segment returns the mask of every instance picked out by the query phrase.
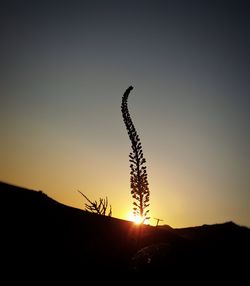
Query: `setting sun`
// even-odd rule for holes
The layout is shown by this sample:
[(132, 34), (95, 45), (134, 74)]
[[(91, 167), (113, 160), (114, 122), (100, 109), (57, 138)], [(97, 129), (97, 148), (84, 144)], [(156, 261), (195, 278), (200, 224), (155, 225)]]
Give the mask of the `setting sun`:
[(133, 213), (129, 213), (127, 217), (129, 221), (135, 222), (134, 223), (139, 225), (139, 224), (143, 223), (143, 219), (139, 216), (135, 216)]

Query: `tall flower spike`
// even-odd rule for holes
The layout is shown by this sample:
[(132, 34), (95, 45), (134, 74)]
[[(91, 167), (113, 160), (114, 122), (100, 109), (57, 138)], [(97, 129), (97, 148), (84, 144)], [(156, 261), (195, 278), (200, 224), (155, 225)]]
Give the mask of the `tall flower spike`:
[(125, 124), (131, 144), (132, 151), (129, 155), (130, 167), (131, 170), (130, 175), (130, 179), (131, 195), (134, 200), (133, 205), (133, 213), (135, 217), (139, 216), (142, 223), (149, 219), (148, 214), (149, 210), (145, 210), (149, 207), (149, 197), (150, 193), (148, 185), (146, 166), (145, 165), (146, 161), (143, 154), (141, 142), (134, 125), (129, 112), (127, 103), (128, 97), (133, 87), (131, 86), (126, 89), (126, 90), (122, 98), (121, 110), (122, 112), (123, 120)]

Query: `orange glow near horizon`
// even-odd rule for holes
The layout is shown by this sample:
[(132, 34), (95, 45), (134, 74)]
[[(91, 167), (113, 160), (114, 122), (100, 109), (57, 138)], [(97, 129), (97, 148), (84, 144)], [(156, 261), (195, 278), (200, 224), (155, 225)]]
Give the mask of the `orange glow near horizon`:
[(143, 223), (144, 223), (142, 218), (139, 216), (135, 216), (132, 212), (128, 214), (127, 217), (128, 220), (133, 222), (137, 225), (139, 225)]

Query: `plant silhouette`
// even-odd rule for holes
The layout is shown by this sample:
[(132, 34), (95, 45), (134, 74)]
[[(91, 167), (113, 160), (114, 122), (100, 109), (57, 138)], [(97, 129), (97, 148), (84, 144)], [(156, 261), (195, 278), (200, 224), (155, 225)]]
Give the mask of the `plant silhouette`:
[(131, 170), (130, 175), (130, 179), (131, 195), (134, 200), (133, 205), (133, 213), (135, 217), (139, 217), (141, 223), (150, 218), (147, 216), (149, 211), (147, 208), (149, 207), (149, 201), (150, 191), (149, 191), (146, 167), (145, 165), (146, 161), (143, 154), (141, 142), (134, 125), (129, 112), (127, 102), (130, 92), (133, 88), (132, 86), (128, 87), (123, 95), (122, 100), (121, 109), (124, 122), (132, 145), (131, 144), (132, 151), (129, 155), (130, 167)]
[[(107, 208), (108, 206), (108, 198), (106, 197), (105, 199), (101, 198), (99, 200), (99, 204), (97, 201), (93, 201), (93, 202), (84, 194), (80, 191), (78, 189), (78, 191), (89, 203), (90, 204), (85, 203), (85, 210), (91, 212), (96, 213), (102, 215), (106, 215)], [(110, 204), (110, 208), (109, 211), (108, 216), (112, 216), (112, 208)]]

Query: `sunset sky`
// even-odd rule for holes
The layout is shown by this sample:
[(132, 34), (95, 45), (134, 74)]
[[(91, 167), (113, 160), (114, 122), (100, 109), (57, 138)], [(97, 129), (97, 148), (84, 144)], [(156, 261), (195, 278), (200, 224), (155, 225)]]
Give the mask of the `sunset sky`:
[(0, 87), (1, 102), (0, 107), (0, 130), (1, 134), (0, 163), (0, 181), (42, 191), (59, 202), (82, 209), (86, 201), (76, 190), (80, 190), (93, 201), (107, 196), (112, 207), (114, 217), (128, 219), (133, 207), (130, 193), (129, 154), (131, 145), (122, 118), (120, 107), (123, 93), (129, 85), (135, 86), (128, 100), (130, 113), (140, 138), (147, 163), (148, 180), (150, 192), (150, 225), (156, 225), (155, 217), (162, 219), (161, 224), (167, 224), (173, 227), (183, 227), (232, 221), (241, 225), (250, 226), (250, 24), (249, 1), (145, 1), (84, 1), (27, 1), (15, 0), (1, 4)]

